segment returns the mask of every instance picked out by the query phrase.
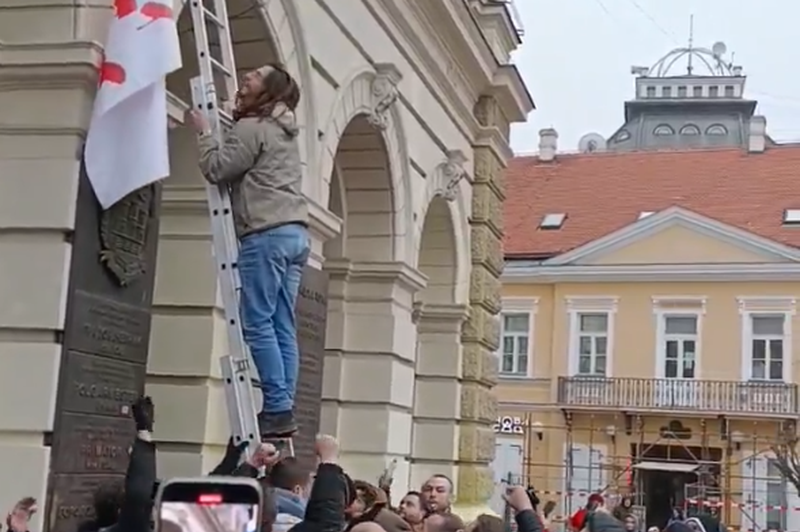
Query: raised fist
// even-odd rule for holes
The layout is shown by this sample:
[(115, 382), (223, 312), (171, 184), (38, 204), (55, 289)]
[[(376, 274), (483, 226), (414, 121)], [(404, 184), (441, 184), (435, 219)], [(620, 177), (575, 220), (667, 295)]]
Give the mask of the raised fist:
[(320, 463), (335, 463), (338, 456), (338, 442), (334, 437), (327, 435), (318, 435), (315, 444), (315, 451)]

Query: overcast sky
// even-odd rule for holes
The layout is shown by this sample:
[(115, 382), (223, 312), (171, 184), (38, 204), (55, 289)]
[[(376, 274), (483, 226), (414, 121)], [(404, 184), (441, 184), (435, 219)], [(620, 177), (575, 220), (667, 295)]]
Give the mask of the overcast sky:
[[(800, 140), (800, 46), (797, 30), (800, 19), (800, 0), (514, 0), (525, 30), (524, 43), (514, 58), (538, 107), (524, 125), (516, 125), (512, 131), (512, 146), (518, 154), (537, 152), (538, 132), (542, 127), (554, 127), (559, 133), (559, 150), (576, 151), (579, 138), (585, 133), (597, 132), (609, 137), (623, 122), (623, 102), (633, 96), (634, 78), (630, 73), (631, 65), (650, 66), (670, 50), (688, 45), (690, 15), (694, 14), (694, 38), (696, 46), (711, 47), (715, 41), (723, 41), (747, 76), (746, 96), (760, 101), (756, 112), (766, 117), (768, 133), (777, 140)], [(686, 71), (682, 62), (679, 74)]]

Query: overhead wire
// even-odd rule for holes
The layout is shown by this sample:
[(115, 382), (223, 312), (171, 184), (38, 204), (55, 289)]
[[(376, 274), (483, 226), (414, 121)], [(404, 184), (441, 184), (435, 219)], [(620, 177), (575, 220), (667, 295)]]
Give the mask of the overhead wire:
[(644, 16), (662, 33), (668, 38), (673, 41), (676, 45), (680, 45), (680, 43), (674, 34), (665, 29), (662, 25), (639, 4), (638, 0), (627, 0)]

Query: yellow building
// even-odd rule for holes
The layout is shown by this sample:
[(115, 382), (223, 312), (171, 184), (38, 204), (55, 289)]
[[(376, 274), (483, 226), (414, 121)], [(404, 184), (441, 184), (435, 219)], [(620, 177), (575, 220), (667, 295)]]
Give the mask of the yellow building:
[[(673, 508), (694, 512), (701, 507), (718, 513), (726, 524), (748, 530), (800, 530), (800, 498), (776, 469), (774, 450), (795, 436), (798, 413), (797, 385), (800, 326), (795, 312), (800, 291), (800, 146), (775, 146), (756, 125), (765, 123), (750, 110), (750, 135), (709, 150), (688, 143), (673, 149), (614, 149), (612, 138), (606, 149), (568, 155), (556, 154), (554, 130), (543, 130), (539, 156), (514, 158), (507, 173), (506, 229), (498, 400), (495, 479), (528, 482), (557, 503), (556, 515), (568, 515), (584, 505), (589, 492), (600, 492), (613, 499), (630, 494), (646, 525), (664, 526)], [(676, 132), (693, 120), (683, 107), (683, 116), (659, 118)], [(629, 122), (637, 117), (629, 108)]]

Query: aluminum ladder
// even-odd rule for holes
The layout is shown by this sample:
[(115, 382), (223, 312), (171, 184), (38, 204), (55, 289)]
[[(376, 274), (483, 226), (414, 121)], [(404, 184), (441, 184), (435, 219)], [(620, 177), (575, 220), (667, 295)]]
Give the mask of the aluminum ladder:
[[(220, 359), (230, 426), (235, 445), (249, 440), (246, 456), (251, 456), (261, 442), (255, 407), (250, 354), (244, 340), (239, 313), (239, 296), (241, 285), (237, 264), (239, 248), (234, 223), (228, 185), (206, 184), (213, 243), (213, 253), (219, 280), (227, 331), (229, 353)], [(191, 79), (191, 87), (193, 108), (206, 114), (211, 128), (211, 134), (216, 136), (222, 146), (225, 129), (232, 127), (233, 119), (221, 106), (221, 99), (233, 102), (237, 91), (237, 75), (226, 0), (189, 0), (200, 76)], [(295, 455), (291, 438), (269, 439), (283, 455)], [(219, 49), (216, 57), (211, 53), (211, 38)]]

